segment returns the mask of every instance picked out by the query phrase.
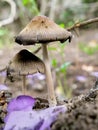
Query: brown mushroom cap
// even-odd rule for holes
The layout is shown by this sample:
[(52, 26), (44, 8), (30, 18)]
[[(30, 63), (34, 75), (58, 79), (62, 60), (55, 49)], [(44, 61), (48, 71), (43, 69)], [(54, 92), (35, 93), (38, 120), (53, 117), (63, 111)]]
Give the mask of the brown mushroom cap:
[(16, 42), (20, 44), (27, 45), (31, 45), (37, 43), (46, 43), (54, 41), (59, 41), (63, 42), (67, 40), (68, 38), (70, 43), (72, 36), (72, 34), (63, 28), (62, 28), (53, 21), (47, 17), (45, 16), (37, 16), (35, 17), (31, 20), (31, 21), (19, 34), (15, 39), (15, 43)]
[(22, 50), (16, 54), (10, 62), (8, 68), (9, 69), (11, 70), (11, 75), (15, 75), (17, 74), (22, 75), (33, 74), (38, 72), (40, 73), (44, 73), (45, 68), (44, 65), (43, 61), (30, 52), (25, 49)]

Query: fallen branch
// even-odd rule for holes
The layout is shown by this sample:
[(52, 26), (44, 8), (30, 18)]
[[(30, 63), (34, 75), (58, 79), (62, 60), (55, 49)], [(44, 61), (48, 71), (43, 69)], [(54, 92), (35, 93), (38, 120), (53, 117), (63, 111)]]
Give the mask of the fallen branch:
[(68, 28), (67, 30), (70, 31), (74, 30), (74, 29), (82, 27), (86, 25), (91, 24), (97, 22), (98, 22), (98, 17), (95, 17), (97, 18), (87, 20), (79, 23), (74, 24), (73, 26)]
[[(4, 26), (5, 25), (9, 24), (13, 22), (16, 15), (16, 5), (14, 1), (12, 0), (4, 0), (5, 1), (11, 6), (11, 12), (8, 18), (0, 21), (0, 27)], [(4, 1), (2, 0), (2, 2)]]
[(39, 47), (33, 52), (34, 54), (38, 53), (41, 49), (41, 46)]

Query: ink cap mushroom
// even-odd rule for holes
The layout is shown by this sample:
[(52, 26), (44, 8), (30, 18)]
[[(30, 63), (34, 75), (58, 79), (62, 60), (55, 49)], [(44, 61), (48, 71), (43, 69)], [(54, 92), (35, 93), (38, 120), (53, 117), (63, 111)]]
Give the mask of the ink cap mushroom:
[(23, 85), (22, 90), (25, 95), (26, 93), (26, 76), (30, 74), (33, 74), (38, 72), (41, 73), (45, 73), (45, 66), (42, 60), (36, 56), (32, 53), (25, 49), (24, 49), (20, 51), (12, 58), (12, 59), (9, 63), (8, 67), (6, 68), (9, 69), (9, 70), (11, 74), (11, 76), (18, 75), (22, 76), (23, 78)]
[(71, 41), (72, 37), (72, 36), (71, 32), (67, 31), (66, 29), (62, 28), (58, 25), (52, 20), (45, 16), (35, 16), (30, 22), (18, 35), (15, 39), (15, 43), (16, 42), (21, 45), (21, 44), (24, 45), (33, 45), (37, 43), (42, 45), (43, 55), (43, 59), (45, 66), (46, 79), (48, 90), (48, 96), (49, 106), (56, 106), (57, 104), (56, 97), (55, 97), (53, 81), (50, 67), (49, 58), (48, 54), (47, 45), (51, 42), (56, 41), (60, 41), (62, 43), (66, 41), (67, 40)]

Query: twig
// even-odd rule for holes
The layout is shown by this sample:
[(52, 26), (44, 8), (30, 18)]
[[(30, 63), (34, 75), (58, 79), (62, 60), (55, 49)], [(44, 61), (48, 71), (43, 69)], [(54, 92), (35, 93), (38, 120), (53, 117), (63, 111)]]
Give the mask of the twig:
[(33, 53), (35, 54), (39, 52), (41, 49), (41, 45), (40, 47), (36, 49)]
[(3, 0), (6, 1), (11, 7), (11, 12), (8, 18), (1, 21), (0, 22), (0, 27), (4, 26), (5, 25), (9, 24), (13, 22), (16, 15), (16, 5), (14, 1), (12, 0)]
[(67, 30), (69, 31), (73, 30), (77, 28), (79, 28), (92, 23), (98, 22), (98, 17), (95, 17), (97, 18), (86, 20), (88, 21), (84, 21), (79, 23), (74, 24), (73, 26), (68, 28)]

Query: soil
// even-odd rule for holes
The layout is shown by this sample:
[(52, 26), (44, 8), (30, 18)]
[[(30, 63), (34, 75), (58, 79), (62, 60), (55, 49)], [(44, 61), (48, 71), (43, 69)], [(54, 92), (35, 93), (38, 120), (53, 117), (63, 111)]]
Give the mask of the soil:
[[(51, 128), (51, 130), (82, 130), (80, 129), (87, 130), (97, 130), (98, 126), (98, 80), (97, 83), (97, 89), (91, 89), (88, 93), (77, 96), (69, 100), (66, 100), (62, 102), (60, 101), (58, 101), (58, 105), (65, 105), (66, 108), (67, 106), (67, 110), (66, 112), (62, 114), (62, 113), (59, 114), (56, 121), (52, 123)], [(8, 104), (12, 97), (11, 98), (12, 94), (7, 91), (4, 91), (0, 92), (0, 127), (3, 127), (4, 125), (4, 124), (3, 120), (7, 113), (6, 110)], [(45, 99), (40, 98), (36, 98), (36, 102), (35, 105), (33, 109), (41, 109), (48, 108), (49, 106), (48, 101)]]
[[(81, 100), (81, 96), (74, 98), (70, 101), (69, 100), (67, 104), (68, 106), (66, 107), (69, 107), (69, 111), (68, 111), (64, 114), (59, 115), (58, 119), (52, 124), (52, 130), (97, 130), (98, 128), (98, 93), (96, 94), (92, 94), (94, 96), (91, 98), (87, 98), (89, 96), (85, 95), (87, 96), (85, 99), (85, 97), (83, 94), (82, 97), (83, 100)], [(71, 107), (70, 109), (70, 105), (71, 103)], [(97, 97), (95, 96), (96, 95), (97, 95)]]
[[(89, 99), (90, 98), (85, 98), (88, 94), (90, 90), (94, 85), (97, 79), (97, 77), (91, 75), (91, 72), (96, 71), (98, 71), (98, 61), (96, 60), (98, 55), (97, 52), (95, 54), (91, 55), (90, 56), (86, 54), (78, 49), (78, 44), (79, 42), (88, 43), (93, 40), (95, 40), (98, 44), (98, 30), (87, 30), (85, 31), (81, 31), (79, 37), (74, 37), (72, 43), (69, 44), (65, 47), (64, 52), (66, 61), (70, 61), (72, 64), (68, 67), (66, 75), (66, 86), (65, 93), (66, 95), (63, 96), (63, 101), (62, 98), (58, 98), (58, 105), (63, 104), (67, 105), (68, 109), (69, 108), (67, 112), (66, 113), (62, 115), (62, 114), (59, 115), (57, 120), (52, 124), (51, 129), (54, 130), (82, 130), (80, 129), (87, 130), (97, 130), (98, 128), (98, 96), (97, 92), (93, 94), (96, 96), (94, 98), (94, 96)], [(6, 108), (9, 101), (12, 97), (15, 97), (21, 94), (22, 94), (22, 77), (16, 76), (12, 82), (9, 78), (4, 76), (0, 75), (0, 83), (4, 85), (5, 78), (6, 80), (5, 84), (10, 88), (8, 93), (4, 91), (4, 92), (0, 91), (0, 125), (3, 125), (3, 119), (6, 114)], [(27, 94), (37, 98), (37, 102), (35, 108), (39, 108), (40, 109), (48, 107), (47, 95), (47, 91), (46, 84), (44, 80), (38, 80), (34, 79), (35, 85), (34, 83), (32, 87), (31, 83), (30, 85), (31, 79), (27, 79), (27, 85), (26, 83), (27, 89)], [(12, 48), (7, 48), (6, 46), (1, 50), (0, 51), (0, 69), (3, 69), (8, 63), (11, 58), (20, 50), (24, 48), (25, 47), (14, 44)], [(51, 56), (57, 59), (58, 63), (58, 65), (62, 63), (60, 56), (57, 52), (51, 52), (50, 56), (50, 60), (51, 60)], [(81, 75), (86, 77), (86, 81), (82, 81), (75, 79), (77, 78), (75, 77)], [(57, 83), (57, 79), (55, 71), (53, 71), (53, 79), (55, 82), (55, 87), (56, 91), (57, 91), (56, 87)], [(67, 93), (69, 89), (69, 87), (71, 90), (71, 94), (67, 98)], [(61, 97), (61, 93), (59, 92), (60, 93), (57, 92), (57, 97)], [(64, 77), (59, 78), (61, 79), (62, 85), (64, 80)], [(26, 47), (25, 48), (29, 49), (32, 47)], [(41, 50), (38, 54), (39, 55), (41, 54)], [(79, 99), (82, 97), (82, 98), (81, 102)], [(51, 69), (54, 70), (54, 68)], [(9, 94), (4, 94), (7, 93)]]

